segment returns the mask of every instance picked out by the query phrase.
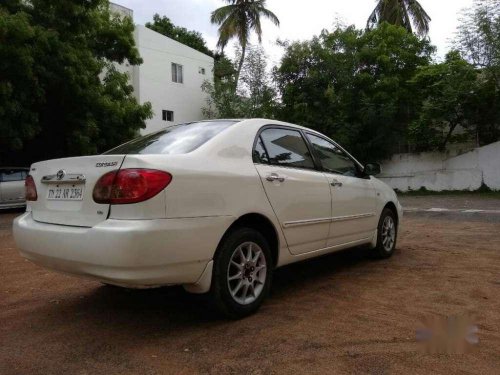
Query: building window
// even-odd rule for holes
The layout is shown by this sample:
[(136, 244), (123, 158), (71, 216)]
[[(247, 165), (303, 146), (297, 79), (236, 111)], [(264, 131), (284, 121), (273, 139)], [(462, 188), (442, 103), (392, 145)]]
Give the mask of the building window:
[(162, 110), (162, 120), (164, 121), (173, 122), (174, 120), (174, 112), (172, 111), (166, 110)]
[(205, 75), (205, 68), (201, 67), (199, 69), (199, 73), (203, 75)]
[(172, 70), (172, 81), (178, 83), (183, 83), (183, 66), (179, 64), (173, 63), (171, 64)]

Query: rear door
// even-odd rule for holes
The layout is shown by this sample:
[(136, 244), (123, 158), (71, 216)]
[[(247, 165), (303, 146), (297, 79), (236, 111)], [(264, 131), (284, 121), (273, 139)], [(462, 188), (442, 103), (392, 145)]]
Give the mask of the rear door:
[(27, 174), (26, 170), (13, 168), (11, 169), (5, 169), (1, 170), (0, 185), (0, 195), (3, 203), (8, 204), (19, 204), (23, 203), (25, 199), (24, 182)]
[(50, 160), (33, 164), (30, 173), (33, 177), (37, 191), (38, 199), (29, 203), (29, 207), (35, 220), (41, 222), (66, 225), (89, 227), (96, 225), (108, 217), (109, 209), (109, 204), (98, 204), (93, 199), (93, 189), (98, 179), (107, 172), (119, 169), (124, 159), (124, 155), (99, 155), (95, 156), (89, 156)]
[(317, 158), (322, 166), (331, 190), (332, 202), (332, 220), (327, 243), (327, 247), (345, 244), (355, 241), (371, 238), (379, 220), (375, 217), (376, 207), (376, 192), (369, 177), (363, 176), (357, 163), (339, 147), (325, 138), (311, 133), (306, 133)]
[(260, 177), (268, 198), (275, 212), (282, 227), (289, 248), (292, 254), (301, 254), (320, 249), (325, 248), (329, 230), (331, 211), (331, 197), (328, 182), (323, 173), (316, 170), (310, 151), (300, 131), (294, 128), (276, 127), (267, 127), (260, 133), (253, 152), (255, 165)]

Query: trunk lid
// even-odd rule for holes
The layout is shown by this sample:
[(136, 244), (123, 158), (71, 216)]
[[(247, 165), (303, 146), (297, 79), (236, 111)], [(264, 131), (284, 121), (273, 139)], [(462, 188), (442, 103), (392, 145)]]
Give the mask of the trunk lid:
[(74, 226), (91, 227), (107, 219), (110, 208), (110, 204), (99, 204), (94, 201), (92, 195), (94, 187), (98, 179), (106, 173), (120, 168), (126, 155), (97, 155), (50, 160), (33, 164), (30, 173), (33, 177), (36, 187), (38, 197), (36, 201), (27, 202), (35, 220), (41, 222)]

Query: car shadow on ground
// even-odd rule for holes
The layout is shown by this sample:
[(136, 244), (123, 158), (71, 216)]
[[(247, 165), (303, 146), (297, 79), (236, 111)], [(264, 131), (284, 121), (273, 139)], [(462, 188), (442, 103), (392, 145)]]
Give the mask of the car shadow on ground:
[(6, 214), (19, 213), (24, 213), (22, 212), (26, 211), (26, 207), (20, 207), (18, 208), (12, 208), (4, 209), (0, 209), (0, 214)]
[[(76, 314), (81, 319), (87, 320), (91, 324), (99, 324), (112, 318), (111, 324), (141, 327), (145, 326), (168, 331), (171, 327), (194, 326), (209, 323), (213, 324), (228, 322), (225, 318), (220, 316), (211, 306), (207, 295), (195, 295), (187, 293), (180, 287), (170, 287), (142, 290), (127, 289), (106, 285), (102, 285), (92, 289), (83, 295), (66, 301), (62, 301), (58, 304), (65, 316)], [(366, 248), (355, 248), (283, 267), (275, 271), (271, 294), (267, 300), (285, 304), (293, 299), (293, 295), (303, 293), (304, 289), (314, 289), (315, 283), (319, 280), (331, 279), (339, 272), (355, 267), (363, 267), (364, 264), (372, 262), (366, 256)], [(57, 321), (57, 310), (52, 310), (53, 316)], [(266, 302), (261, 310), (266, 311)], [(136, 333), (144, 332), (140, 328)]]

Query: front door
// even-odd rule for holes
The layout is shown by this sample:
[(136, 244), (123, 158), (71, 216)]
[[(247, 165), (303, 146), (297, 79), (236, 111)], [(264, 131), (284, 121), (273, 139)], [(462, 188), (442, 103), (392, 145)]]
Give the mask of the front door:
[(369, 177), (363, 176), (357, 163), (342, 150), (333, 143), (309, 132), (307, 136), (323, 168), (325, 176), (329, 182), (332, 198), (332, 218), (327, 243), (328, 247), (340, 245), (371, 238), (377, 226), (378, 219), (375, 215), (376, 209), (376, 192)]
[(331, 206), (330, 188), (325, 175), (320, 171), (315, 170), (314, 162), (308, 147), (300, 131), (295, 129), (278, 127), (280, 128), (266, 128), (260, 134), (253, 153), (255, 165), (263, 184), (265, 191), (283, 230), (291, 254), (300, 254), (325, 248), (330, 228)]

